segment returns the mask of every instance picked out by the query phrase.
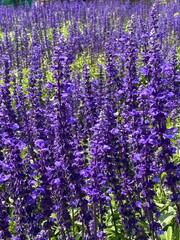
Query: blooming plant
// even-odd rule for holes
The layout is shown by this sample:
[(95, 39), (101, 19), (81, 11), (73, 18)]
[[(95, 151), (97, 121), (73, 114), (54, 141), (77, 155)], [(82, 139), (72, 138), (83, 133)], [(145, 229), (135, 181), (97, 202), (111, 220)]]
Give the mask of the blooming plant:
[(5, 7), (0, 7), (0, 240), (116, 240), (180, 240), (180, 154), (179, 150), (180, 138), (179, 100), (180, 94), (180, 3), (169, 4), (157, 2), (151, 6), (143, 2), (132, 4), (113, 0), (89, 1), (72, 1), (49, 2), (43, 6), (33, 6), (32, 9)]

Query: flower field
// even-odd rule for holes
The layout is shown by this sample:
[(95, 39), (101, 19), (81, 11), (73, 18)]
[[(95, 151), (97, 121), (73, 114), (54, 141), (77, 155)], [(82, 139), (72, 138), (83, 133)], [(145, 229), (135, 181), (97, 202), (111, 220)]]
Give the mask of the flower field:
[(47, 2), (44, 6), (35, 6), (31, 9), (25, 8), (0, 7), (0, 240), (180, 240), (180, 71), (180, 3), (156, 3), (152, 5), (142, 2), (134, 4), (124, 3), (117, 0), (96, 0), (88, 2), (76, 1)]

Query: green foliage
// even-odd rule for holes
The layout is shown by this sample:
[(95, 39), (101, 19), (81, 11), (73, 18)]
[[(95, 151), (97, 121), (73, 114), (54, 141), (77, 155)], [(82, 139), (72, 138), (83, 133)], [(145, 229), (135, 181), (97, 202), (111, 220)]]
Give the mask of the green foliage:
[(65, 39), (66, 40), (67, 40), (69, 32), (69, 30), (68, 29), (71, 23), (70, 21), (66, 21), (66, 22), (62, 24), (62, 26), (60, 30), (60, 32), (63, 36)]
[(91, 78), (98, 78), (99, 74), (99, 70), (97, 66), (105, 63), (105, 58), (103, 54), (98, 54), (93, 57), (93, 58), (89, 55), (85, 53), (81, 54), (83, 55), (76, 55), (76, 58), (74, 62), (72, 63), (71, 68), (72, 71), (77, 71), (81, 73), (82, 73), (83, 64), (86, 64), (89, 68), (90, 79)]
[(173, 224), (173, 220), (176, 215), (176, 211), (175, 208), (169, 206), (167, 211), (166, 209), (161, 215), (159, 219), (159, 221), (163, 229), (167, 228), (168, 226)]

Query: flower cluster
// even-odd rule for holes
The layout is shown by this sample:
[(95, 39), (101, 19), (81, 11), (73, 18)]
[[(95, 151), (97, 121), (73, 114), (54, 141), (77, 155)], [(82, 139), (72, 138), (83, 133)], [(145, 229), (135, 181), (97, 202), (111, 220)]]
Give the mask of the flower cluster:
[(180, 5), (176, 3), (169, 6), (159, 3), (150, 6), (144, 3), (133, 5), (113, 0), (87, 2), (79, 1), (67, 2), (49, 2), (44, 6), (35, 6), (31, 9), (0, 8), (0, 176), (0, 239), (25, 240), (25, 239), (40, 240), (60, 239), (65, 240), (90, 240), (117, 239), (158, 240), (161, 233), (168, 229), (160, 221), (169, 203), (174, 212), (174, 227), (180, 223), (180, 188), (179, 135), (180, 57), (180, 31), (178, 21), (180, 21)]

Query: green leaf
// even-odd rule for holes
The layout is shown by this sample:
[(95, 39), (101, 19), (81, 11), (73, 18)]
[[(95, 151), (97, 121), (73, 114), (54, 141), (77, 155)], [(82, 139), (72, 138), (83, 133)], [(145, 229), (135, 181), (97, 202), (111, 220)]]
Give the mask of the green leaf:
[(27, 151), (27, 147), (23, 148), (25, 149), (22, 149), (20, 154), (22, 159), (24, 159)]
[(169, 208), (169, 211), (161, 215), (159, 219), (160, 223), (162, 227), (163, 228), (164, 228), (170, 224), (171, 224), (172, 221), (175, 216), (176, 212), (173, 208)]
[(142, 221), (141, 220), (138, 224), (138, 226), (142, 227), (146, 230), (148, 230), (148, 224), (146, 222)]
[(14, 202), (14, 200), (10, 197), (9, 196), (9, 201), (12, 205)]
[(178, 224), (176, 223), (174, 227), (173, 240), (180, 240), (180, 229)]
[(80, 233), (76, 233), (75, 238), (75, 240), (80, 240), (82, 236), (82, 234)]
[(15, 222), (11, 220), (9, 222), (9, 230), (12, 235), (15, 231)]
[(172, 240), (172, 231), (173, 233), (172, 228), (173, 227), (169, 226), (167, 231), (165, 233), (165, 239), (168, 240)]
[(56, 235), (59, 234), (59, 228), (57, 228), (54, 234)]
[(57, 237), (53, 236), (52, 238), (51, 236), (51, 240), (57, 240)]
[(167, 174), (166, 172), (163, 172), (160, 177), (161, 179), (161, 181), (163, 181)]
[(51, 218), (56, 218), (56, 214), (54, 213), (52, 213), (50, 217)]

